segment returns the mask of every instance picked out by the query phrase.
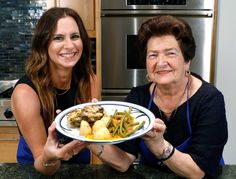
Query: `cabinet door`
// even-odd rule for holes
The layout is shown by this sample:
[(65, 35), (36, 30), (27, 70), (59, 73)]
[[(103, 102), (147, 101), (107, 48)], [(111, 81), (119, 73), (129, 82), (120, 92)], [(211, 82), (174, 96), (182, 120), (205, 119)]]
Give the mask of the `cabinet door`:
[(16, 126), (12, 127), (0, 127), (0, 163), (16, 163), (16, 156), (18, 143), (19, 139), (19, 135), (18, 130)]
[(95, 37), (95, 0), (57, 0), (53, 1), (47, 1), (47, 8), (50, 8), (54, 6), (59, 7), (68, 7), (73, 9), (78, 12), (78, 13), (82, 19), (86, 29), (87, 30), (90, 37)]
[(59, 0), (59, 5), (57, 6), (64, 7), (69, 7), (77, 11), (78, 13), (81, 17), (85, 25), (86, 29), (92, 31), (90, 30), (95, 30), (95, 24), (94, 20), (95, 16), (94, 10), (95, 10), (94, 4), (94, 0)]

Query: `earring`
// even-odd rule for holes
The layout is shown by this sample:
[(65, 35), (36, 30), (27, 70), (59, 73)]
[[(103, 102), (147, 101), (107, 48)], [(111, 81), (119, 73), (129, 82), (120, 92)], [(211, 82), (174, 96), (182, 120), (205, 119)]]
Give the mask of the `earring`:
[(146, 78), (148, 82), (151, 82), (151, 80), (148, 74), (146, 74)]
[(191, 71), (190, 70), (186, 70), (185, 75), (187, 77), (189, 77), (191, 75)]

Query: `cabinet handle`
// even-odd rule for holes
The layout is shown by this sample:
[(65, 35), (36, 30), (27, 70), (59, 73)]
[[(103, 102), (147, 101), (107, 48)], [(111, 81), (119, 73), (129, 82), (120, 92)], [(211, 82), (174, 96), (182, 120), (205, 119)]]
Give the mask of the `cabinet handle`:
[(0, 141), (18, 141), (20, 139), (14, 138), (0, 138)]

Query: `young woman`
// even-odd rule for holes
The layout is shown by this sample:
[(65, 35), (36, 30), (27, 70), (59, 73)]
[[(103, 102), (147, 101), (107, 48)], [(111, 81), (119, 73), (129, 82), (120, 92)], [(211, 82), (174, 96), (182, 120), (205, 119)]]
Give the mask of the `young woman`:
[(79, 103), (90, 102), (93, 98), (100, 99), (100, 84), (92, 69), (90, 62), (90, 41), (80, 16), (74, 10), (67, 8), (52, 8), (45, 12), (40, 19), (35, 29), (32, 41), (32, 52), (26, 64), (26, 74), (16, 84), (12, 97), (12, 107), (19, 129), (21, 135), (18, 148), (17, 157), (18, 162), (22, 164), (29, 163), (33, 164), (37, 170), (45, 174), (53, 174), (60, 168), (61, 161), (68, 160), (69, 162), (90, 163), (90, 152), (86, 148), (86, 144), (79, 141), (73, 141), (64, 145), (59, 145), (56, 137), (54, 119), (56, 114), (56, 110), (63, 110)]

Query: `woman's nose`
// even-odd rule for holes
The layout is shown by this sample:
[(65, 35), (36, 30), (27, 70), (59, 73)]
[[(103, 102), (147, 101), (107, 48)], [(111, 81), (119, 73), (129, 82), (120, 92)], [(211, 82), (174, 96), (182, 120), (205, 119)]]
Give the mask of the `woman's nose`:
[(71, 39), (66, 39), (65, 42), (64, 47), (67, 48), (73, 48), (74, 47), (73, 42)]
[(167, 64), (166, 57), (165, 59), (165, 54), (161, 53), (160, 53), (157, 58), (156, 60), (158, 65), (160, 65), (160, 66), (164, 64), (164, 65)]

